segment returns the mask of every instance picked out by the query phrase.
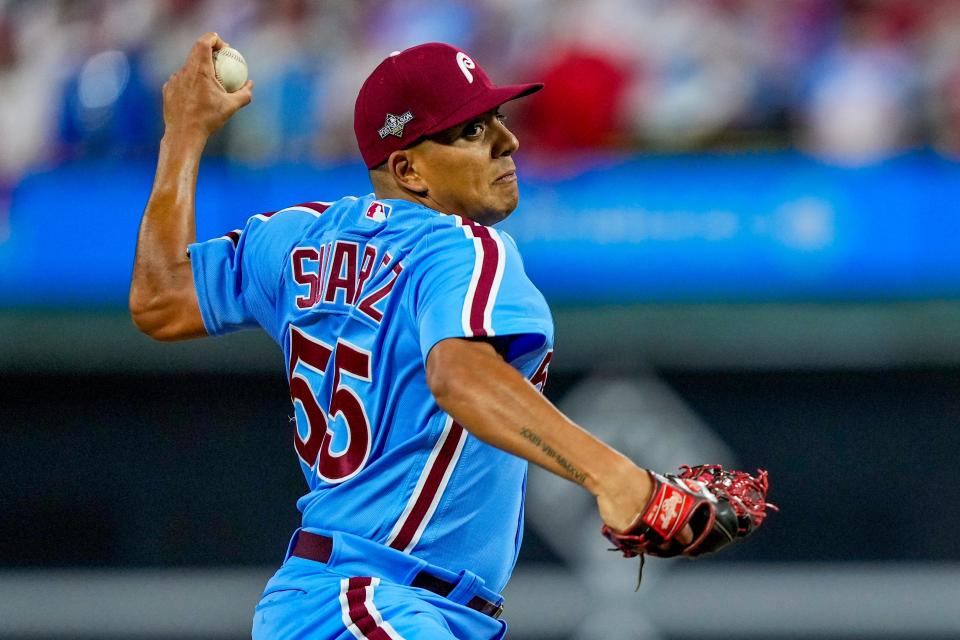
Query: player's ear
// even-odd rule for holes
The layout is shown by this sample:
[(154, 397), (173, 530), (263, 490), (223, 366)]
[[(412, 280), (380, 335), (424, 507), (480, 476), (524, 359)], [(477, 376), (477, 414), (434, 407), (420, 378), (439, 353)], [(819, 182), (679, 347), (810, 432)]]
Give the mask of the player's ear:
[(387, 161), (387, 170), (397, 185), (406, 190), (422, 195), (427, 193), (428, 187), (422, 176), (418, 173), (414, 156), (409, 149), (392, 152)]

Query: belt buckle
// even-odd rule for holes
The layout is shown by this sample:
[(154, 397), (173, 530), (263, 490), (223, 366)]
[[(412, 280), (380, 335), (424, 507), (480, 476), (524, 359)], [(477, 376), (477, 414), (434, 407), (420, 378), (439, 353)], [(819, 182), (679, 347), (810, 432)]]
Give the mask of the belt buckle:
[(490, 614), (493, 619), (498, 620), (503, 613), (504, 609), (503, 602), (502, 602), (498, 605), (497, 605), (493, 612)]

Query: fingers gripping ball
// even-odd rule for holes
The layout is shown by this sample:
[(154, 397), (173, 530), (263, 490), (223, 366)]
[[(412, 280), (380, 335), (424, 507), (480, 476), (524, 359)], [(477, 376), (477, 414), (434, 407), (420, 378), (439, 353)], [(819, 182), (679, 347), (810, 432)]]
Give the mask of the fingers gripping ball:
[[(694, 467), (682, 466), (679, 475), (662, 475), (651, 473), (654, 489), (650, 500), (636, 521), (626, 531), (618, 532), (605, 525), (601, 531), (626, 558), (646, 554), (661, 557), (669, 557), (678, 555), (697, 556), (722, 549), (738, 539), (746, 537), (760, 526), (765, 518), (767, 509), (777, 510), (775, 506), (765, 501), (769, 486), (767, 473), (760, 469), (756, 477), (737, 470), (727, 471), (718, 465), (702, 465)], [(693, 540), (684, 547), (675, 537), (688, 523), (693, 533)]]
[(248, 78), (248, 68), (244, 57), (236, 50), (228, 46), (213, 52), (215, 74), (218, 81), (228, 93), (232, 93), (243, 87)]

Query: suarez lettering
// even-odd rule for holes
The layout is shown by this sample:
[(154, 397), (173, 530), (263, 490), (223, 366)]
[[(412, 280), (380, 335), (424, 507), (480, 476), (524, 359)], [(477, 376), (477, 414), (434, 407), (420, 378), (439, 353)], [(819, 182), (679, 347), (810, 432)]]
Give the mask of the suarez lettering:
[(361, 256), (361, 246), (354, 241), (337, 240), (317, 247), (307, 246), (298, 246), (291, 251), (291, 267), (294, 281), (306, 288), (304, 294), (296, 297), (296, 307), (302, 310), (313, 309), (319, 305), (340, 306), (356, 306), (359, 311), (378, 324), (383, 318), (383, 313), (377, 305), (389, 296), (404, 267), (399, 261), (391, 267), (392, 275), (384, 284), (372, 291), (366, 292), (365, 287), (370, 278), (381, 269), (389, 266), (392, 261), (390, 254), (386, 252), (381, 257), (376, 246), (364, 245)]

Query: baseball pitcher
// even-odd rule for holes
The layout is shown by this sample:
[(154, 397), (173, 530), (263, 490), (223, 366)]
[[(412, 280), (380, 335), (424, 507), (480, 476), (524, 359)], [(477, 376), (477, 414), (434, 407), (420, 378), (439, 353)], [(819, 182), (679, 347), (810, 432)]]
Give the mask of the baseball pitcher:
[(303, 525), (293, 535), (284, 562), (268, 583), (254, 615), (253, 638), (382, 639), (503, 638), (501, 591), (509, 578), (520, 548), (528, 460), (579, 484), (595, 496), (606, 537), (626, 555), (694, 555), (722, 548), (757, 527), (764, 516), (766, 479), (707, 465), (664, 476), (644, 470), (569, 420), (541, 395), (553, 353), (553, 325), (546, 301), (526, 275), (514, 240), (494, 227), (517, 207), (516, 139), (498, 110), (503, 103), (540, 91), (542, 84), (496, 86), (472, 56), (454, 46), (432, 42), (389, 55), (366, 79), (355, 102), (355, 134), (374, 189), (371, 194), (305, 202), (249, 218), (244, 227), (217, 238), (195, 242), (194, 197), (199, 163), (207, 138), (252, 99), (252, 82), (229, 94), (215, 80), (211, 55), (227, 44), (210, 32), (196, 42), (184, 66), (164, 85), (164, 132), (155, 181), (142, 219), (130, 293), (130, 309), (136, 326), (158, 340), (177, 340), (260, 326), (282, 347), (296, 421), (290, 436), (308, 488), (298, 503)]

